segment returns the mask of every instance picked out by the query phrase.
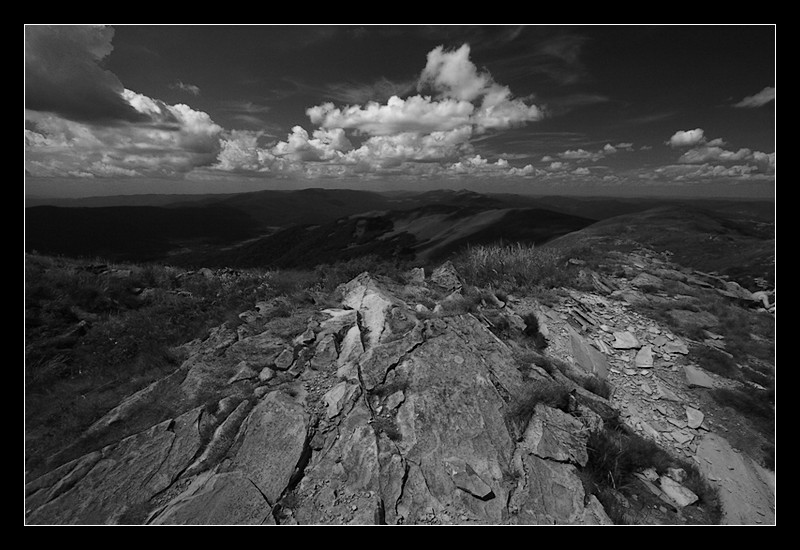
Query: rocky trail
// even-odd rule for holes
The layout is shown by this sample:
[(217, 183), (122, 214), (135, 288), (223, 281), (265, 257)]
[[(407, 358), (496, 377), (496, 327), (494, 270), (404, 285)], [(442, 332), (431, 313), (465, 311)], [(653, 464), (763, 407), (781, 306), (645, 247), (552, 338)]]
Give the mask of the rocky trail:
[[(595, 280), (597, 292), (571, 291), (549, 307), (530, 297), (484, 300), (474, 312), (457, 310), (463, 286), (449, 263), (428, 276), (416, 269), (400, 283), (361, 274), (341, 288), (341, 307), (296, 312), (293, 318), (272, 317), (275, 303), (261, 302), (242, 314), (240, 326), (221, 325), (205, 339), (184, 344), (185, 360), (174, 373), (129, 397), (89, 429), (79, 448), (92, 445), (93, 451), (73, 458), (42, 476), (26, 480), (26, 521), (30, 524), (588, 524), (612, 524), (606, 509), (587, 489), (580, 474), (588, 463), (588, 437), (614, 412), (631, 429), (681, 459), (693, 461), (721, 495), (724, 524), (774, 524), (774, 478), (749, 457), (731, 448), (702, 392), (735, 383), (684, 361), (690, 344), (630, 307), (638, 300), (646, 300), (639, 275), (688, 278), (653, 256), (640, 255), (637, 276), (611, 280), (587, 272)], [(659, 505), (622, 504), (643, 523), (693, 523), (698, 498), (681, 483), (686, 473), (642, 471), (640, 484), (658, 499)], [(520, 339), (504, 338), (496, 320), (520, 333), (529, 314), (537, 316), (539, 333), (548, 341), (547, 353), (569, 367), (569, 375), (520, 362)], [(570, 388), (571, 402), (566, 410), (538, 403), (523, 422), (511, 412), (533, 389), (556, 383)], [(605, 399), (577, 383), (587, 378), (606, 380), (614, 391)], [(708, 340), (717, 343), (710, 324)], [(432, 311), (421, 303), (438, 303)]]

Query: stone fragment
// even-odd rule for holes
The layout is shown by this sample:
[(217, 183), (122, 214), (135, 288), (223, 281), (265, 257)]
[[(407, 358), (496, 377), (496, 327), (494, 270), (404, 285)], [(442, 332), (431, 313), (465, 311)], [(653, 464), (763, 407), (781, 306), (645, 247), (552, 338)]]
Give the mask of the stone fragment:
[(646, 369), (653, 368), (653, 360), (652, 347), (649, 345), (642, 347), (638, 352), (635, 358), (635, 365), (637, 368)]
[(666, 343), (663, 347), (662, 352), (670, 354), (680, 354), (685, 355), (689, 353), (689, 351), (685, 343), (681, 340), (676, 340)]
[(392, 410), (396, 408), (405, 401), (405, 396), (403, 390), (398, 390), (390, 395), (387, 399), (386, 407), (390, 410)]
[(612, 343), (612, 347), (616, 349), (637, 349), (642, 347), (641, 343), (638, 340), (635, 335), (628, 331), (615, 331), (613, 334), (616, 342)]
[(703, 422), (704, 418), (704, 414), (699, 410), (689, 406), (686, 406), (685, 408), (687, 419), (688, 426), (693, 429), (698, 429)]
[(691, 365), (683, 365), (686, 381), (689, 387), (698, 387), (712, 389), (715, 387), (713, 380), (710, 376), (698, 368)]
[(254, 370), (244, 361), (242, 361), (237, 365), (237, 369), (235, 374), (228, 380), (228, 384), (232, 384), (239, 381), (257, 378), (260, 374)]
[(453, 457), (445, 460), (447, 471), (456, 486), (462, 490), (481, 500), (489, 500), (495, 496), (491, 488), (474, 470), (471, 466), (462, 459), (457, 457)]
[(688, 489), (668, 476), (661, 476), (659, 479), (659, 484), (662, 491), (681, 508), (691, 505), (699, 499), (698, 496)]
[(311, 367), (318, 370), (326, 367), (332, 364), (338, 359), (338, 355), (335, 338), (333, 334), (326, 334), (317, 344), (313, 357), (311, 360)]
[(294, 354), (292, 349), (286, 348), (277, 356), (274, 362), (274, 367), (278, 370), (284, 371), (289, 369), (292, 365), (294, 361)]
[(570, 326), (570, 334), (573, 356), (576, 364), (589, 374), (593, 374), (602, 380), (606, 380), (608, 372), (608, 361), (605, 355), (596, 349), (573, 329)]

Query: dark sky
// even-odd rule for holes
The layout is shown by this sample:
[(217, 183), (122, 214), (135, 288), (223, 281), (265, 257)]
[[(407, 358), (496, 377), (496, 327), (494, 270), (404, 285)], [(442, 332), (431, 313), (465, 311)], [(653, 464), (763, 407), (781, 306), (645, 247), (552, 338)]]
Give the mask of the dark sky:
[(51, 26), (25, 26), (25, 140), (26, 192), (33, 195), (70, 196), (141, 193), (229, 192), (273, 188), (346, 187), (375, 190), (449, 188), (548, 194), (774, 197), (775, 161), (775, 27), (771, 25), (416, 26), (292, 26)]

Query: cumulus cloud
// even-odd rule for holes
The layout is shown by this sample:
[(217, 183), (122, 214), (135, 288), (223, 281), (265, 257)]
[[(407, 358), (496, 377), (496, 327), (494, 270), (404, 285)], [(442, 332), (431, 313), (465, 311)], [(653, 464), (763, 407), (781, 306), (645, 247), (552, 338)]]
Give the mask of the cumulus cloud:
[(759, 92), (751, 96), (747, 96), (740, 101), (732, 105), (737, 108), (756, 108), (761, 107), (775, 100), (775, 88), (773, 87), (767, 86)]
[[(336, 135), (337, 146), (320, 138), (316, 143), (302, 127), (295, 127), (286, 141), (280, 142), (270, 149), (270, 154), (292, 163), (313, 162), (315, 173), (322, 173), (321, 162), (337, 167), (335, 171), (366, 172), (406, 169), (410, 172), (423, 169), (413, 163), (425, 163), (424, 172), (431, 173), (431, 163), (440, 163), (439, 167), (447, 172), (472, 173), (478, 170), (503, 171), (520, 175), (530, 175), (534, 168), (509, 166), (506, 159), (484, 164), (474, 156), (473, 146), (468, 141), (476, 134), (519, 126), (541, 118), (543, 113), (538, 107), (513, 97), (509, 89), (496, 83), (488, 72), (478, 70), (469, 58), (469, 46), (465, 45), (453, 52), (440, 47), (429, 52), (427, 63), (418, 80), (418, 90), (433, 91), (432, 95), (419, 94), (404, 98), (394, 94), (385, 102), (371, 101), (341, 107), (329, 102), (307, 108), (306, 113), (310, 121), (319, 128), (313, 136)], [(353, 146), (351, 138), (363, 138), (359, 146)], [(216, 164), (220, 168), (228, 165), (227, 161)]]
[(101, 62), (112, 50), (113, 29), (101, 26), (28, 26), (25, 30), (26, 101), (25, 130), (26, 167), (32, 175), (73, 175), (103, 177), (118, 176), (169, 175), (185, 173), (198, 166), (209, 165), (217, 160), (223, 128), (214, 122), (208, 114), (181, 103), (172, 105), (125, 88), (115, 75), (101, 67)]
[(703, 129), (697, 128), (696, 129), (683, 131), (683, 130), (678, 131), (670, 137), (670, 138), (666, 143), (672, 147), (690, 147), (698, 144), (704, 142), (705, 138)]
[[(672, 137), (668, 143), (675, 147), (688, 147), (678, 159), (678, 163), (684, 165), (702, 165), (704, 177), (742, 176), (756, 172), (767, 175), (775, 174), (775, 153), (765, 153), (747, 148), (740, 148), (736, 150), (726, 149), (727, 144), (721, 137), (709, 140), (705, 137), (703, 130), (698, 128), (694, 130), (677, 132)], [(696, 176), (701, 172), (696, 169), (691, 175)]]
[[(608, 143), (598, 150), (591, 151), (581, 148), (561, 152), (557, 153), (557, 157), (563, 160), (567, 160), (581, 162), (585, 162), (589, 161), (594, 162), (615, 154), (621, 151), (630, 151), (633, 147), (633, 143), (619, 143), (615, 146)], [(541, 159), (547, 163), (554, 158), (548, 155)]]
[(125, 89), (122, 95), (134, 111), (146, 118), (150, 123), (102, 125), (74, 121), (54, 114), (29, 111), (25, 114), (31, 127), (25, 129), (26, 165), (33, 175), (70, 175), (78, 171), (97, 176), (171, 175), (186, 172), (197, 166), (207, 165), (215, 161), (220, 146), (219, 139), (223, 129), (212, 121), (208, 114), (193, 109), (183, 104), (169, 105)]
[(325, 128), (354, 129), (369, 135), (388, 135), (406, 132), (417, 132), (426, 133), (450, 130), (468, 124), (475, 107), (467, 101), (450, 99), (435, 101), (430, 98), (417, 95), (404, 100), (396, 96), (391, 97), (386, 104), (371, 102), (364, 106), (350, 106), (343, 109), (335, 107), (333, 103), (327, 103), (306, 109), (311, 122)]
[(489, 73), (480, 73), (477, 68), (469, 59), (470, 49), (469, 44), (464, 44), (457, 50), (448, 52), (444, 50), (443, 46), (439, 46), (427, 54), (427, 63), (420, 76), (419, 83), (420, 88), (429, 85), (443, 96), (471, 102), (484, 95), (493, 84), (493, 79)]
[(145, 116), (135, 110), (123, 96), (124, 86), (114, 74), (102, 68), (100, 62), (113, 51), (112, 40), (115, 31), (107, 26), (30, 25), (25, 27), (25, 107), (31, 110), (49, 112), (68, 119), (81, 122), (140, 122), (146, 120)]

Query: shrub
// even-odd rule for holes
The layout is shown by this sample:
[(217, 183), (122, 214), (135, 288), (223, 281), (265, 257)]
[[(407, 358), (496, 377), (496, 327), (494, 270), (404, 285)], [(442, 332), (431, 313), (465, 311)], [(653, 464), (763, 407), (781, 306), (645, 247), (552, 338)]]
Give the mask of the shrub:
[(552, 288), (566, 285), (570, 279), (569, 271), (564, 268), (562, 254), (556, 250), (518, 243), (511, 245), (502, 244), (470, 246), (454, 260), (454, 265), (465, 280), (474, 285), (483, 287), (490, 286), (506, 290), (517, 289), (528, 289), (534, 287)]
[(588, 491), (596, 496), (607, 510), (620, 511), (614, 495), (614, 490), (625, 490), (635, 481), (634, 473), (651, 468), (661, 475), (666, 474), (667, 470), (674, 467), (681, 468), (687, 473), (687, 478), (682, 484), (695, 493), (699, 498), (698, 505), (706, 506), (713, 521), (717, 524), (721, 517), (720, 499), (716, 490), (707, 483), (694, 464), (674, 458), (652, 441), (641, 437), (620, 423), (613, 428), (608, 423), (604, 428), (591, 433), (587, 442), (588, 462), (581, 472)]
[(582, 384), (581, 384), (584, 389), (606, 399), (610, 398), (612, 391), (611, 385), (606, 381), (593, 376), (584, 380)]
[(530, 338), (532, 338), (537, 349), (542, 350), (546, 348), (548, 344), (547, 340), (541, 333), (537, 316), (533, 313), (528, 313), (522, 317), (525, 324), (524, 334)]
[(518, 428), (518, 434), (523, 433), (535, 411), (537, 404), (543, 404), (566, 412), (569, 406), (570, 393), (568, 389), (554, 381), (542, 380), (530, 381), (520, 395), (509, 403), (508, 418), (511, 423)]

